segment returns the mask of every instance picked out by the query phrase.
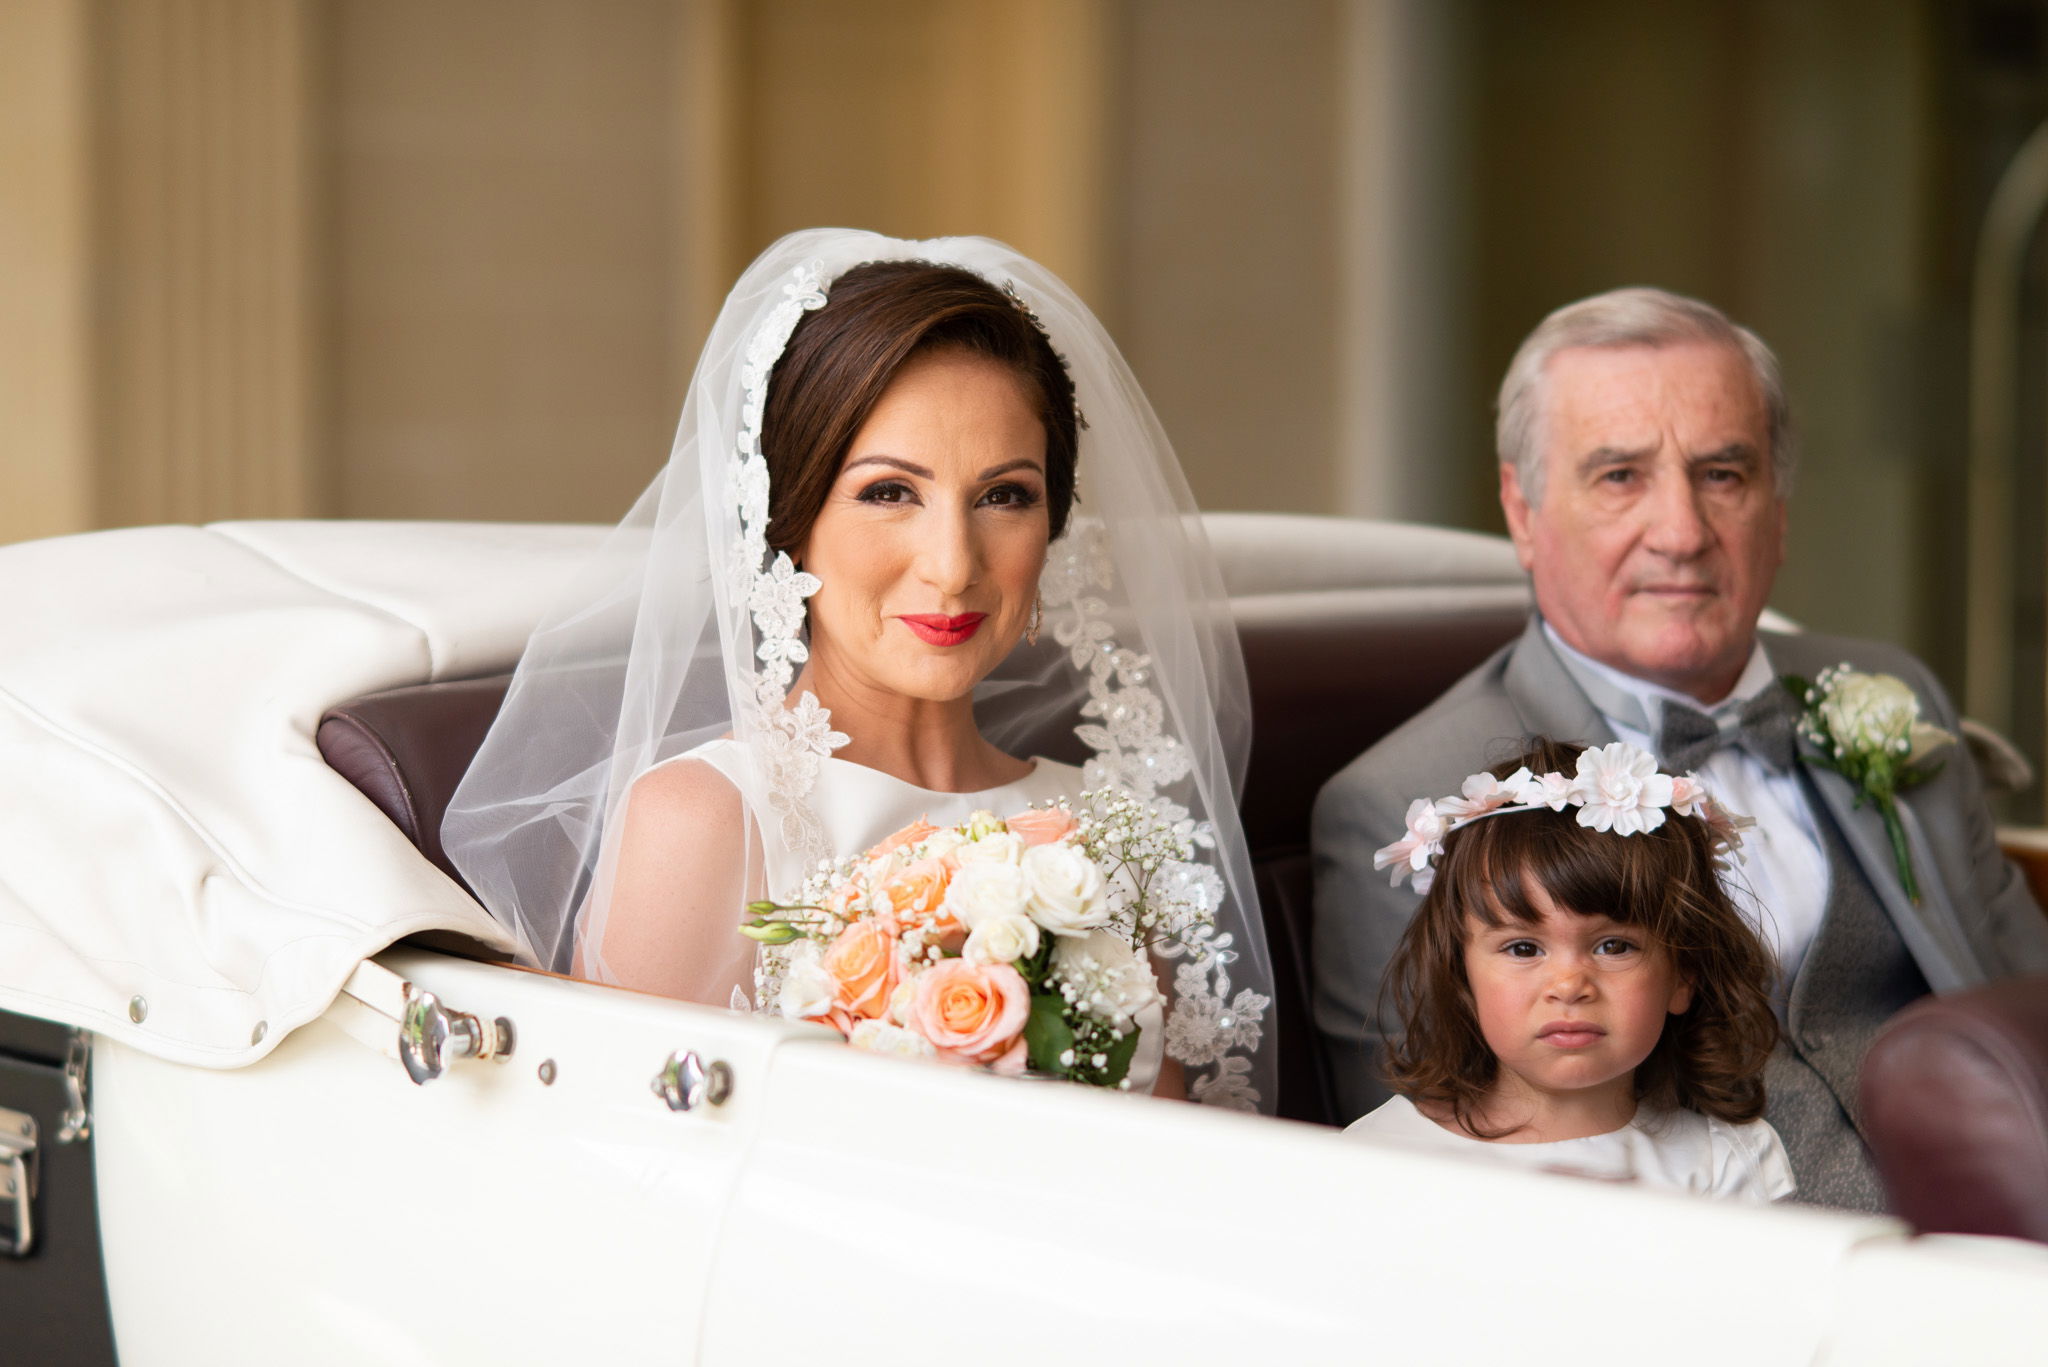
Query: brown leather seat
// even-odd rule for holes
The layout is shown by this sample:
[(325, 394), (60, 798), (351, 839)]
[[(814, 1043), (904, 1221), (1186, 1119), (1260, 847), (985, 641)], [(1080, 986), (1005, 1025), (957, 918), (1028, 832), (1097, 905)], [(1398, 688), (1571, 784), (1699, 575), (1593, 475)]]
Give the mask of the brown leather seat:
[(315, 733), (317, 745), (329, 765), (349, 779), (440, 869), (468, 888), (441, 845), (440, 827), (449, 802), (503, 702), (511, 676), (501, 676), (419, 685), (368, 695), (328, 710)]
[(1864, 1132), (1894, 1211), (1924, 1232), (2000, 1235), (2048, 1242), (2048, 975), (2032, 975), (1916, 1003), (1899, 1014), (1872, 1043), (1859, 1079)]
[[(1272, 1021), (1280, 1042), (1279, 1114), (1329, 1124), (1333, 1116), (1327, 1065), (1309, 1014), (1310, 872), (1307, 842), (1311, 807), (1321, 785), (1337, 770), (1521, 630), (1526, 609), (1496, 593), (1467, 600), (1396, 592), (1377, 597), (1361, 593), (1291, 594), (1241, 600), (1239, 618), (1253, 707), (1254, 743), (1241, 808), (1273, 959), (1276, 994)], [(446, 805), (504, 697), (507, 676), (395, 689), (337, 706), (322, 719), (317, 738), (323, 755), (387, 814), (437, 866), (459, 878), (440, 845), (439, 828)], [(1071, 731), (1077, 718), (1059, 718), (1021, 751), (1072, 761), (1085, 759)]]

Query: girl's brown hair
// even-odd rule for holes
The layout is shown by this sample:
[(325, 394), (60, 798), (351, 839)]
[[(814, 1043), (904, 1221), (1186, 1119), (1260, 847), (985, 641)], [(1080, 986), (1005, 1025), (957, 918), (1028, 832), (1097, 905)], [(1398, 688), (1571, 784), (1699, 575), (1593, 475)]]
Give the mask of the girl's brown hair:
[[(1578, 826), (1576, 808), (1488, 816), (1449, 834), (1430, 889), (1392, 958), (1382, 990), (1380, 1015), (1397, 1015), (1402, 1033), (1389, 1039), (1385, 1072), (1389, 1085), (1412, 1100), (1444, 1107), (1473, 1135), (1498, 1139), (1475, 1124), (1478, 1105), (1496, 1080), (1499, 1065), (1481, 1032), (1463, 960), (1470, 927), (1541, 922), (1529, 885), (1540, 886), (1560, 908), (1632, 925), (1670, 954), (1678, 974), (1693, 988), (1690, 1007), (1667, 1021), (1654, 1051), (1634, 1073), (1635, 1096), (1655, 1108), (1685, 1108), (1738, 1124), (1758, 1118), (1764, 1109), (1763, 1067), (1780, 1033), (1768, 993), (1775, 967), (1767, 949), (1720, 885), (1706, 823), (1670, 812), (1657, 830), (1622, 836)], [(1537, 738), (1527, 753), (1491, 771), (1503, 779), (1518, 768), (1571, 773), (1582, 747)]]
[(765, 400), (761, 441), (772, 482), (767, 537), (770, 549), (794, 552), (803, 544), (829, 493), (850, 444), (895, 375), (914, 356), (948, 348), (989, 358), (1013, 371), (1031, 396), (1046, 434), (1046, 502), (1052, 539), (1062, 534), (1074, 499), (1079, 423), (1071, 377), (1036, 320), (1012, 297), (970, 270), (924, 262), (870, 262), (845, 271), (830, 287), (825, 305), (804, 314), (772, 372)]

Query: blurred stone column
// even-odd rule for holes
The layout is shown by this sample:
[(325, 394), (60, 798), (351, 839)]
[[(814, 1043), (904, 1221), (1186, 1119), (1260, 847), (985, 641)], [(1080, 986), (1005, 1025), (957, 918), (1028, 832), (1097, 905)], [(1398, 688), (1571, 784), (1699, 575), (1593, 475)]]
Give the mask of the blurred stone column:
[(88, 24), (85, 0), (0, 0), (0, 521), (0, 542), (81, 529), (90, 524), (93, 450), (90, 415), (90, 263), (87, 241), (90, 134), (87, 76)]
[(96, 505), (101, 524), (306, 515), (318, 510), (315, 451), (315, 318), (308, 5), (290, 0), (125, 0), (95, 6), (95, 254), (98, 290), (92, 388), (99, 421)]
[(1466, 277), (1470, 247), (1463, 228), (1470, 208), (1463, 190), (1470, 157), (1464, 116), (1467, 0), (1344, 0), (1342, 11), (1343, 106), (1340, 114), (1338, 376), (1335, 512), (1375, 517), (1456, 523), (1465, 522), (1470, 486), (1490, 482), (1488, 450), (1459, 440), (1474, 426), (1457, 412), (1466, 395)]
[(286, 0), (0, 0), (0, 300), (0, 539), (11, 540), (124, 524), (306, 514), (316, 509), (313, 364), (318, 333), (312, 272), (307, 6)]

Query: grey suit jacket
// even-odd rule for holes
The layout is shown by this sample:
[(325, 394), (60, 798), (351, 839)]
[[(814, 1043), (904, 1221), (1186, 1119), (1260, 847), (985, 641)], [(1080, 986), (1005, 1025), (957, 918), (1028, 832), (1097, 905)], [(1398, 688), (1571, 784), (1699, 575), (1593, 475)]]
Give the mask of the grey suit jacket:
[[(1314, 909), (1314, 1015), (1332, 1060), (1340, 1123), (1367, 1112), (1389, 1095), (1377, 1074), (1377, 1001), (1384, 969), (1420, 899), (1407, 885), (1395, 889), (1371, 863), (1374, 850), (1401, 837), (1410, 800), (1455, 793), (1464, 777), (1515, 755), (1532, 735), (1596, 745), (1616, 739), (1533, 620), (1524, 635), (1472, 671), (1426, 709), (1339, 772), (1321, 791), (1313, 817)], [(1917, 907), (1904, 895), (1880, 817), (1840, 775), (1812, 765), (1814, 781), (1922, 974), (1935, 992), (1953, 990), (2014, 973), (2048, 970), (2048, 924), (2014, 868), (2000, 855), (1977, 768), (1964, 746), (1956, 746), (1936, 777), (1901, 794), (1901, 807), (1923, 896)], [(1955, 708), (1931, 674), (1907, 652), (1883, 644), (1814, 635), (1763, 633), (1773, 669), (1811, 677), (1833, 663), (1897, 675), (1913, 688), (1929, 721), (1955, 732)], [(1852, 1079), (1859, 1059), (1840, 1059), (1820, 1071)], [(1795, 990), (1789, 1032), (1799, 1037), (1802, 995)]]

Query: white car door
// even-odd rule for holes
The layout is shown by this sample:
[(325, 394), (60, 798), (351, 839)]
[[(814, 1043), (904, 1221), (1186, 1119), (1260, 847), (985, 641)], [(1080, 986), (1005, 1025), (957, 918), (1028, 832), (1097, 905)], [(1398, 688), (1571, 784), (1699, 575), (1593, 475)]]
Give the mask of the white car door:
[[(725, 1209), (769, 1098), (761, 1084), (774, 1051), (818, 1030), (434, 954), (400, 951), (379, 960), (459, 1009), (515, 1022), (515, 1050), (506, 1061), (459, 1061), (427, 1086), (323, 1017), (295, 1033), (255, 1066), (216, 1071), (172, 1064), (102, 1038), (95, 1055), (93, 1089), (102, 1219), (117, 1344), (124, 1367), (170, 1364), (453, 1364), (689, 1362)], [(732, 1088), (724, 1103), (675, 1112), (650, 1085), (674, 1050), (728, 1066)]]

